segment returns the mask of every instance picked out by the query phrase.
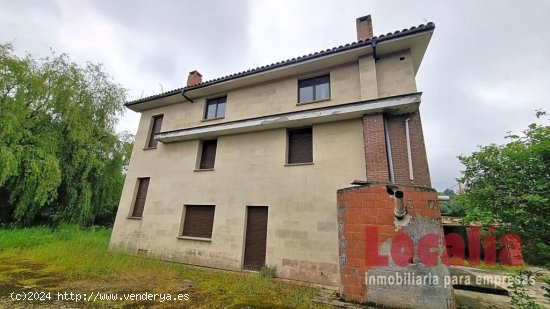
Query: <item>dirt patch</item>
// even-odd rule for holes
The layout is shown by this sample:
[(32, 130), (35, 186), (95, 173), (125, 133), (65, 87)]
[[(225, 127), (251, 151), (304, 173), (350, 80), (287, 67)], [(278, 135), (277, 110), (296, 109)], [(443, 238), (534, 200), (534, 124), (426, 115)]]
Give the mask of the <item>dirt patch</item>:
[[(132, 277), (124, 276), (117, 278), (101, 278), (92, 276), (81, 280), (75, 279), (69, 280), (61, 272), (51, 272), (45, 264), (34, 261), (0, 256), (0, 271), (2, 275), (0, 279), (0, 308), (33, 308), (37, 306), (44, 308), (145, 308), (186, 308), (180, 303), (163, 303), (152, 300), (119, 300), (124, 296), (133, 293), (143, 295), (145, 285), (151, 292), (155, 290), (155, 286), (143, 283), (150, 282), (150, 278), (138, 275)], [(168, 280), (162, 284), (151, 282), (164, 291), (168, 287), (178, 293), (191, 292), (194, 288), (194, 283), (186, 281), (181, 284)], [(70, 297), (71, 292), (83, 295), (102, 295), (97, 300), (89, 302), (59, 299), (66, 296)], [(113, 297), (117, 294), (117, 300), (103, 301), (101, 297)], [(31, 294), (33, 298), (40, 294), (42, 300), (26, 300)]]
[[(34, 261), (11, 257), (0, 257), (0, 271), (3, 275), (0, 278), (0, 307), (5, 308), (32, 308), (38, 306), (45, 308), (82, 308), (74, 303), (62, 302), (42, 297), (48, 295), (52, 296), (54, 291), (66, 280), (60, 273), (53, 273), (47, 270), (47, 265)], [(28, 299), (29, 297), (42, 299), (40, 300), (32, 299)]]

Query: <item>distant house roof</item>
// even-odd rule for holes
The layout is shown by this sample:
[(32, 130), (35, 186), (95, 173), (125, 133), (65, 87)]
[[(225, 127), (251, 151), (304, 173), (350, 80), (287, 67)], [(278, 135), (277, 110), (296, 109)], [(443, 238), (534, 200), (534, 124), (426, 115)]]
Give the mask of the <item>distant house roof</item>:
[(127, 102), (124, 106), (129, 106), (142, 103), (149, 101), (174, 95), (186, 91), (205, 87), (230, 80), (259, 73), (278, 68), (329, 55), (362, 47), (366, 45), (371, 45), (376, 43), (429, 31), (435, 30), (435, 24), (431, 22), (406, 29), (399, 30), (375, 37), (368, 40), (355, 42), (312, 53), (294, 58), (251, 69), (221, 77), (190, 86), (178, 88), (173, 90)]

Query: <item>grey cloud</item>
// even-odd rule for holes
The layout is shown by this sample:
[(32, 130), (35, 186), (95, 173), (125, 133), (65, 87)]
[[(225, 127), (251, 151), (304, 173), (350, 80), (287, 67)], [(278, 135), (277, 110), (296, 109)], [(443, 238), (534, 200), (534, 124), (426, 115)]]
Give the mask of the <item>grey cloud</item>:
[(18, 48), (20, 52), (38, 53), (42, 56), (47, 56), (49, 53), (49, 48), (57, 45), (57, 28), (59, 27), (60, 15), (60, 10), (56, 3), (45, 1), (33, 0), (27, 1), (0, 1), (0, 43), (13, 42)]
[(174, 66), (174, 61), (168, 55), (164, 55), (150, 54), (149, 56), (141, 58), (139, 65), (138, 63), (139, 70), (151, 74), (156, 74), (168, 76), (169, 78), (174, 79), (178, 78), (182, 79), (183, 72), (176, 72), (176, 68)]
[[(242, 0), (234, 1), (161, 1), (117, 1), (101, 0), (94, 2), (95, 7), (106, 16), (134, 33), (136, 40), (148, 38), (153, 46), (146, 46), (141, 63), (158, 63), (159, 59), (171, 59), (176, 70), (180, 69), (174, 77), (181, 81), (185, 78), (188, 71), (198, 69), (206, 79), (214, 78), (221, 74), (228, 73), (242, 68), (246, 62), (249, 46), (248, 28), (250, 15), (248, 3)], [(170, 74), (171, 70), (163, 71), (164, 67), (159, 67), (158, 74)]]

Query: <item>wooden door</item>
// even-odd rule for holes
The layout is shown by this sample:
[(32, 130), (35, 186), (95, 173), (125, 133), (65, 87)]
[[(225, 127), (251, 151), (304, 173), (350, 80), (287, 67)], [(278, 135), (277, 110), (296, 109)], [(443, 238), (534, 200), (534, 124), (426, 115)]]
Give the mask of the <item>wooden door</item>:
[(247, 214), (246, 235), (245, 242), (244, 269), (253, 270), (258, 270), (265, 265), (267, 229), (268, 211), (268, 207), (248, 206), (247, 209)]

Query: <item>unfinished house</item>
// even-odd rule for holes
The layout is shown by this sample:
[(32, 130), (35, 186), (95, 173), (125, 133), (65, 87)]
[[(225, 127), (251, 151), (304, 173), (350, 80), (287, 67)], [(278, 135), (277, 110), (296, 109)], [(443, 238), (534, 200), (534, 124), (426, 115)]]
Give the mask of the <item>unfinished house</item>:
[(370, 15), (356, 19), (358, 41), (204, 82), (198, 70), (190, 72), (185, 87), (126, 103), (127, 108), (140, 113), (141, 117), (110, 243), (110, 247), (165, 260), (231, 270), (257, 270), (264, 265), (275, 266), (279, 277), (336, 286), (342, 283), (342, 251), (337, 200), (337, 190), (348, 187), (354, 180), (431, 187), (419, 110), (421, 95), (416, 86), (415, 78), (435, 27), (430, 23), (374, 37)]

